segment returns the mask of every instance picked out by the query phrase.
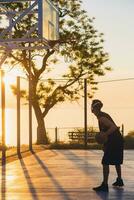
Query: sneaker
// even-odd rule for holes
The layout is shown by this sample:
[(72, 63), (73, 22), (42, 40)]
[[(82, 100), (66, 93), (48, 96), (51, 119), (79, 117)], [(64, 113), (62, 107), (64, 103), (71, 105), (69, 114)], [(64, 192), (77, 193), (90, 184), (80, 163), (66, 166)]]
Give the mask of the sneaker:
[(116, 182), (115, 181), (112, 185), (116, 187), (123, 187), (124, 185), (123, 180), (118, 178), (117, 177)]
[(101, 186), (95, 187), (92, 189), (95, 190), (97, 192), (101, 191), (106, 192), (108, 192), (109, 191), (108, 186), (108, 184), (101, 183), (103, 184), (99, 185)]

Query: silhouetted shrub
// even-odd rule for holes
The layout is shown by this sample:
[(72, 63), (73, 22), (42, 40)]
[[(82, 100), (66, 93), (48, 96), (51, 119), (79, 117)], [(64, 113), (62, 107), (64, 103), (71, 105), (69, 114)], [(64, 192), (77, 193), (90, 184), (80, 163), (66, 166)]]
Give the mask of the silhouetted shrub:
[(125, 149), (134, 149), (134, 135), (132, 136), (133, 135), (128, 135), (124, 137), (124, 145)]

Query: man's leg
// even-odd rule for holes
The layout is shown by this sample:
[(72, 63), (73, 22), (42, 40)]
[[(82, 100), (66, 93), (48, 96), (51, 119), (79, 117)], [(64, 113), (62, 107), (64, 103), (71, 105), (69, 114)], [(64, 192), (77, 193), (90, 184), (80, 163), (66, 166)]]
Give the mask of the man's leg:
[(121, 165), (115, 165), (116, 170), (118, 179), (119, 179), (123, 178), (121, 176)]
[(108, 190), (108, 184), (109, 170), (109, 165), (103, 165), (103, 181), (101, 185), (97, 187), (94, 187), (93, 190), (98, 191), (103, 191), (108, 192), (109, 188)]
[(108, 184), (109, 170), (109, 165), (103, 165), (103, 182), (106, 186)]
[(116, 181), (111, 185), (116, 186), (122, 187), (123, 186), (124, 186), (123, 180), (122, 177), (121, 169), (121, 165), (115, 165), (115, 168), (117, 173), (117, 177)]

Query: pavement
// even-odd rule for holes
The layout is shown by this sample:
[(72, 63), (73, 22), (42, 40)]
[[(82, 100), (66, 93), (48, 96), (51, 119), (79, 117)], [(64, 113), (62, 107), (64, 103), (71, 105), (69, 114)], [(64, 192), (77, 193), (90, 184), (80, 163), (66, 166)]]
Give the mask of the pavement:
[(134, 200), (134, 150), (129, 150), (125, 151), (124, 159), (124, 163), (122, 167), (125, 186), (124, 189), (116, 189), (112, 187), (112, 183), (116, 180), (116, 175), (114, 166), (110, 166), (109, 189), (109, 193), (101, 192), (97, 193), (91, 188), (100, 184), (102, 180), (102, 174), (101, 159), (103, 152), (98, 150), (45, 150), (29, 156), (9, 163), (8, 162), (5, 166), (1, 166), (0, 183), (1, 181), (0, 188), (1, 192), (0, 199), (3, 200), (69, 200)]

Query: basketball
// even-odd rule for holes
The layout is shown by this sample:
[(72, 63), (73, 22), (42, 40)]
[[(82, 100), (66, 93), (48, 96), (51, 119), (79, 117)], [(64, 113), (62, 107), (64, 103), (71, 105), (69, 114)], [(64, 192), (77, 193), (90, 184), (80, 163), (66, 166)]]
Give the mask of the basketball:
[(98, 133), (97, 135), (96, 133), (95, 139), (98, 144), (103, 144), (107, 142), (107, 137), (104, 137), (102, 133)]

